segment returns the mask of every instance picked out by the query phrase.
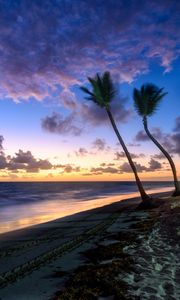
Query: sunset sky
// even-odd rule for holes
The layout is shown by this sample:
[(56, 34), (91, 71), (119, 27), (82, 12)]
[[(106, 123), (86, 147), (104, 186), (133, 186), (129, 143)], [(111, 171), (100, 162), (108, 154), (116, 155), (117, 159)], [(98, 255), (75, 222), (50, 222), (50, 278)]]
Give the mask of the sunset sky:
[(138, 88), (144, 83), (150, 82), (164, 88), (168, 93), (155, 115), (149, 119), (149, 126), (155, 136), (173, 156), (180, 177), (180, 60), (179, 56), (180, 52), (180, 1), (170, 0), (154, 0), (150, 1), (132, 0), (127, 1), (115, 0), (0, 0), (0, 147), (0, 181), (59, 180), (134, 180), (134, 178), (125, 157), (103, 109), (84, 99), (84, 94), (80, 91), (79, 86), (88, 84), (87, 77), (109, 70), (119, 90), (119, 94), (112, 105), (112, 110), (119, 129), (126, 143), (139, 172), (140, 176), (143, 180), (171, 180), (172, 176), (167, 162), (152, 142), (148, 141), (143, 129), (141, 120), (133, 108), (132, 94), (134, 86)]

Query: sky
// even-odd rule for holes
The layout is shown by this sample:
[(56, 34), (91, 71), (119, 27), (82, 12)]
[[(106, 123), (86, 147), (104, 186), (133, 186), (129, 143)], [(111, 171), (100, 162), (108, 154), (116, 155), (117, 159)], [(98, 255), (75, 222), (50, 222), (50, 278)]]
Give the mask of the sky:
[(75, 0), (0, 0), (0, 181), (51, 181), (86, 180), (134, 180), (133, 175), (104, 110), (93, 103), (84, 99), (84, 95), (79, 87), (83, 85), (89, 87), (87, 77), (93, 77), (97, 72), (101, 74), (106, 70), (110, 71), (119, 93), (111, 106), (113, 114), (120, 132), (132, 156), (142, 180), (172, 180), (172, 174), (168, 163), (153, 143), (149, 141), (143, 130), (142, 121), (134, 109), (132, 96), (134, 87), (139, 88), (145, 83), (153, 83), (162, 88), (168, 93), (164, 98), (157, 112), (148, 120), (150, 130), (172, 156), (177, 168), (178, 176), (180, 176), (180, 112), (179, 107), (180, 86), (179, 82), (180, 60), (180, 35), (179, 31), (180, 21), (180, 2), (173, 0), (154, 0), (150, 1), (132, 0)]

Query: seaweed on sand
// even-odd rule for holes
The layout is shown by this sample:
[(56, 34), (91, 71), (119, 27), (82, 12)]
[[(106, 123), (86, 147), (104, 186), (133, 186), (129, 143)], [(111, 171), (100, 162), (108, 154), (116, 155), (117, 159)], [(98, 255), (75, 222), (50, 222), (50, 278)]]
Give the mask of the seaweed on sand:
[(124, 300), (131, 299), (124, 296), (126, 294), (127, 286), (123, 281), (119, 280), (118, 276), (122, 268), (122, 261), (116, 260), (118, 261), (113, 261), (109, 264), (97, 265), (88, 265), (78, 268), (69, 281), (66, 285), (64, 291), (59, 292), (54, 299), (59, 300), (72, 300), (79, 299), (77, 300), (97, 299), (101, 296), (113, 296), (113, 299), (120, 299)]
[(96, 247), (85, 252), (83, 254), (87, 259), (87, 264), (77, 268), (65, 284), (64, 288), (55, 294), (54, 300), (96, 300), (100, 297), (111, 297), (115, 300), (134, 300), (139, 298), (135, 296), (132, 297), (129, 293), (129, 284), (123, 280), (123, 276), (130, 274), (135, 273), (135, 268), (134, 270), (135, 263), (132, 255), (123, 251), (124, 247), (134, 245), (141, 247), (142, 235), (140, 240), (139, 237), (139, 233), (142, 233), (145, 239), (149, 231), (151, 231), (154, 223), (156, 223), (158, 214), (151, 214), (149, 219), (138, 222), (132, 227), (134, 228), (133, 232), (118, 232), (108, 235), (105, 240), (112, 239), (117, 240), (117, 242), (105, 245), (100, 244)]
[(84, 256), (92, 263), (96, 264), (101, 262), (101, 261), (113, 259), (118, 259), (122, 260), (122, 268), (125, 262), (127, 262), (127, 265), (125, 266), (129, 265), (130, 259), (130, 257), (125, 254), (122, 249), (122, 246), (120, 242), (116, 242), (118, 243), (108, 245), (106, 246), (101, 246), (101, 245), (95, 248), (89, 250), (84, 253)]
[[(122, 249), (122, 246), (120, 242), (116, 242), (118, 243), (105, 246), (100, 245), (93, 249), (88, 250), (84, 254), (88, 260), (90, 264), (82, 266), (75, 270), (75, 271), (64, 287), (64, 289), (57, 293), (54, 299), (59, 300), (72, 300), (79, 299), (77, 300), (97, 299), (101, 296), (113, 296), (113, 299), (129, 299), (126, 294), (127, 288), (127, 284), (119, 279), (119, 275), (121, 272), (132, 271), (133, 261), (129, 254), (125, 254)], [(107, 262), (101, 263), (102, 262), (111, 258), (111, 262)]]

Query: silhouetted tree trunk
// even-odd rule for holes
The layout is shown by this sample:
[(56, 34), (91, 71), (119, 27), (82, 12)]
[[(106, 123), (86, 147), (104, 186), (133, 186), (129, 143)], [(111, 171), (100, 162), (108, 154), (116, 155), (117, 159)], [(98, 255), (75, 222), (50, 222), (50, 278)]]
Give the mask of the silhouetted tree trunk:
[(144, 128), (146, 133), (148, 136), (160, 150), (164, 155), (167, 159), (168, 160), (171, 167), (174, 179), (175, 191), (173, 194), (173, 196), (177, 196), (180, 195), (180, 185), (178, 179), (175, 165), (170, 155), (169, 154), (157, 140), (153, 137), (148, 128), (147, 118), (146, 115), (143, 119)]
[(126, 155), (130, 165), (134, 174), (137, 185), (143, 202), (149, 202), (151, 198), (147, 195), (139, 178), (136, 167), (126, 146), (120, 134), (116, 125), (113, 117), (111, 112), (109, 108), (106, 108), (107, 113), (113, 128), (122, 147)]

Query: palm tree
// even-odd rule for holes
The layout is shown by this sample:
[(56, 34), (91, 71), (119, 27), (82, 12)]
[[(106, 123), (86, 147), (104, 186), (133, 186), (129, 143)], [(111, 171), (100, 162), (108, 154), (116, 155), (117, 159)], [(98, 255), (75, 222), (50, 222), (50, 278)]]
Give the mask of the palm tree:
[(142, 85), (141, 89), (139, 90), (135, 88), (133, 92), (134, 103), (137, 113), (142, 117), (144, 128), (145, 131), (148, 136), (160, 150), (168, 160), (171, 167), (174, 179), (175, 190), (172, 196), (176, 196), (180, 195), (180, 187), (178, 179), (175, 165), (170, 155), (169, 154), (163, 147), (154, 137), (150, 132), (148, 128), (148, 122), (147, 117), (149, 117), (153, 115), (156, 111), (161, 101), (167, 93), (166, 92), (165, 93), (163, 88), (158, 88), (156, 85), (149, 83), (148, 84)]
[(111, 112), (110, 105), (111, 102), (117, 94), (109, 72), (103, 72), (105, 73), (101, 76), (100, 77), (98, 73), (94, 78), (87, 77), (92, 87), (92, 91), (91, 91), (85, 87), (81, 87), (81, 90), (87, 94), (88, 94), (87, 100), (91, 100), (99, 106), (105, 109), (110, 120), (111, 124), (118, 139), (126, 155), (130, 165), (134, 174), (135, 178), (143, 203), (146, 205), (149, 203), (151, 198), (147, 195), (139, 178), (136, 167), (132, 160), (131, 156), (119, 132), (112, 114)]

